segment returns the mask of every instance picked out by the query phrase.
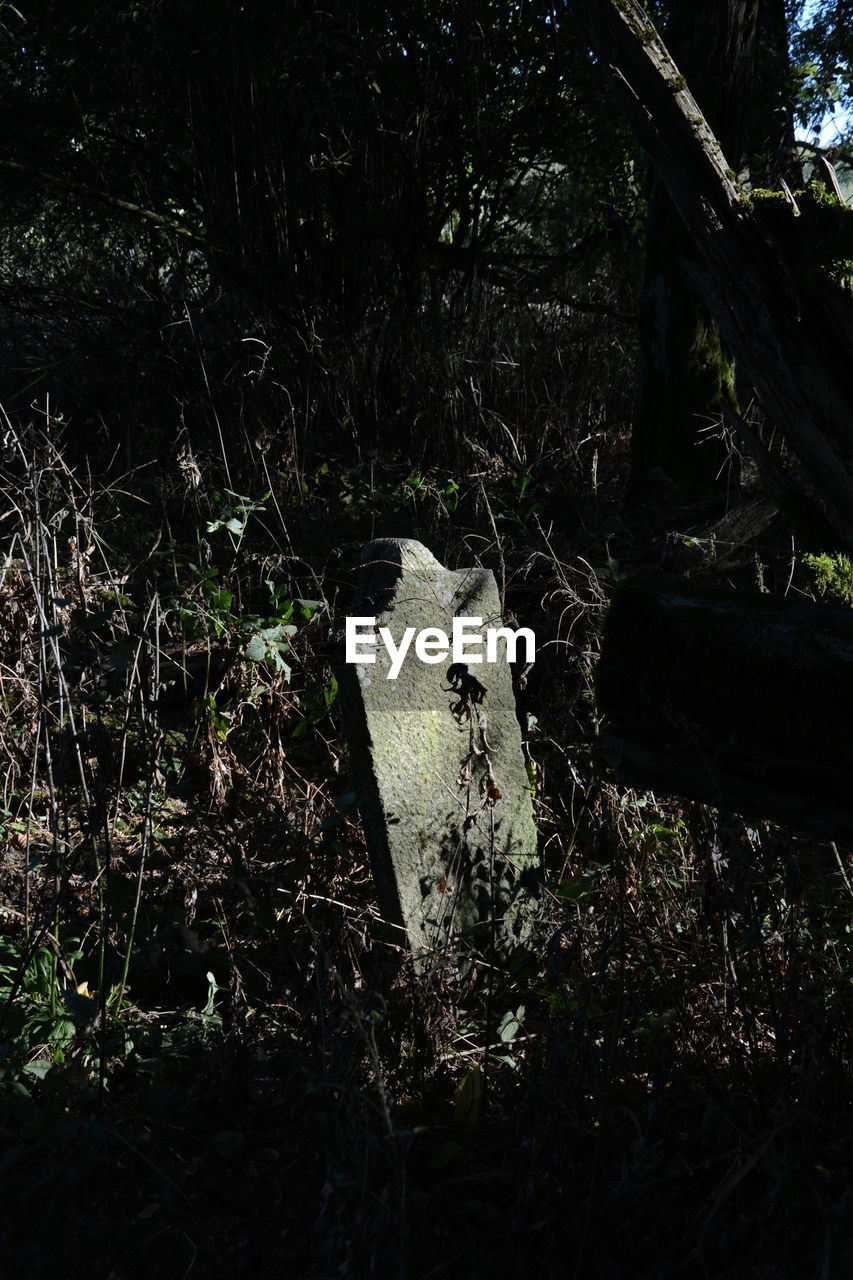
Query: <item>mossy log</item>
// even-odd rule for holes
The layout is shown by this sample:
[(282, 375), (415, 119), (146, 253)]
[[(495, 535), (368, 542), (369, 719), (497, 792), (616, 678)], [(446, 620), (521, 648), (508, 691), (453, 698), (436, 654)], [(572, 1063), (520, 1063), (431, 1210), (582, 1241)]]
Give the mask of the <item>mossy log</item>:
[(853, 834), (853, 610), (714, 588), (687, 594), (677, 587), (630, 583), (618, 588), (607, 615), (597, 686), (604, 723), (599, 739), (600, 754), (622, 781), (696, 799), (757, 817), (769, 817), (803, 829)]

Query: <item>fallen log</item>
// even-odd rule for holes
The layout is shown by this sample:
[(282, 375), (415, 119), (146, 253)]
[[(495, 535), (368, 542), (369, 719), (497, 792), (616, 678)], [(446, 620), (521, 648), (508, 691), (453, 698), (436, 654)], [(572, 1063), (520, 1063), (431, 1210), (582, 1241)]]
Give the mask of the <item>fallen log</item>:
[(604, 720), (598, 743), (599, 756), (623, 782), (692, 798), (743, 813), (829, 834), (853, 834), (853, 610), (711, 587), (686, 594), (679, 586), (631, 582), (617, 588), (606, 619), (597, 679), (598, 701)]

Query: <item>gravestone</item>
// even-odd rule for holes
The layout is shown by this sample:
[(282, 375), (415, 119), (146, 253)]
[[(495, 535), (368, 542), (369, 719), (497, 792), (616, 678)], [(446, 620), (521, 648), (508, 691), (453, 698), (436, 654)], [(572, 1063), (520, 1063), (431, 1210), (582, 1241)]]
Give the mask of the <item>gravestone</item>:
[[(404, 928), (414, 955), (469, 943), (492, 953), (506, 953), (527, 936), (536, 911), (538, 871), (537, 840), (505, 637), (497, 637), (495, 662), (471, 663), (424, 661), (416, 654), (414, 639), (403, 661), (394, 662), (382, 638), (365, 628), (362, 653), (375, 652), (375, 662), (346, 662), (342, 651), (337, 663), (353, 776), (364, 823), (380, 908), (385, 919)], [(451, 636), (454, 617), (483, 618), (483, 629), (502, 627), (499, 598), (493, 572), (480, 568), (452, 571), (443, 567), (423, 545), (411, 539), (377, 539), (364, 547), (359, 588), (350, 610), (350, 618), (375, 618), (375, 632), (387, 628), (398, 650), (406, 629), (439, 628)]]

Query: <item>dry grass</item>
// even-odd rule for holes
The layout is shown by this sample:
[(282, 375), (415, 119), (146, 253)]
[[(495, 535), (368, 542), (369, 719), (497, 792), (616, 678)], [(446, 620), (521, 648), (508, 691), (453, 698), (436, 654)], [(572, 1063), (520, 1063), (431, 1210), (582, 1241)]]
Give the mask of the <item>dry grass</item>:
[[(144, 472), (99, 488), (69, 464), (55, 424), (24, 432), (8, 427), (2, 494), (0, 749), (5, 854), (2, 866), (3, 1057), (0, 1066), (1, 1166), (16, 1189), (0, 1219), (0, 1275), (56, 1275), (80, 1276), (509, 1277), (538, 1273), (594, 1277), (839, 1277), (850, 1270), (850, 892), (847, 851), (695, 805), (614, 787), (592, 757), (596, 640), (620, 534), (607, 507), (589, 505), (573, 530), (559, 522), (570, 467), (591, 467), (577, 436), (575, 463), (550, 479), (491, 457), (476, 477), (370, 462), (344, 469), (300, 466), (298, 486), (247, 506), (207, 491), (190, 455), (159, 495)], [(351, 794), (326, 649), (331, 612), (343, 608), (364, 534), (406, 521), (447, 558), (478, 556), (505, 578), (508, 608), (538, 631), (541, 657), (521, 698), (538, 723), (532, 738), (549, 905), (539, 948), (509, 973), (447, 954), (421, 977), (379, 926), (364, 842)], [(332, 521), (339, 554), (307, 554), (312, 538)], [(256, 495), (269, 486), (258, 471), (243, 486)]]

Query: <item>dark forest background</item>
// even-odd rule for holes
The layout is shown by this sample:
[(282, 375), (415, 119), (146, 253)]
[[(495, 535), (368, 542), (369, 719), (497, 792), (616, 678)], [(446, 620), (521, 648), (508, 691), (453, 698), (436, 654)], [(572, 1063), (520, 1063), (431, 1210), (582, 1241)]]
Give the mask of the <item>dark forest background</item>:
[[(624, 119), (611, 73), (589, 46), (587, 3), (300, 3), (94, 2), (0, 4), (0, 609), (0, 1042), (0, 1276), (323, 1277), (842, 1277), (853, 1267), (850, 848), (803, 831), (617, 782), (596, 744), (601, 721), (594, 676), (611, 591), (637, 570), (756, 592), (853, 602), (853, 566), (841, 546), (768, 494), (735, 421), (772, 457), (786, 455), (771, 419), (694, 291), (690, 243), (678, 213)], [(362, 544), (376, 535), (419, 537), (444, 564), (493, 568), (510, 618), (536, 631), (539, 659), (518, 688), (549, 903), (537, 946), (500, 971), (481, 958), (445, 954), (425, 976), (382, 939), (342, 731), (329, 639), (349, 605)], [(819, 145), (824, 114), (851, 99), (851, 11), (839, 0), (803, 7), (780, 0), (664, 0), (647, 6), (740, 180), (749, 190), (803, 192), (824, 157), (847, 197), (853, 157), (845, 135)]]

